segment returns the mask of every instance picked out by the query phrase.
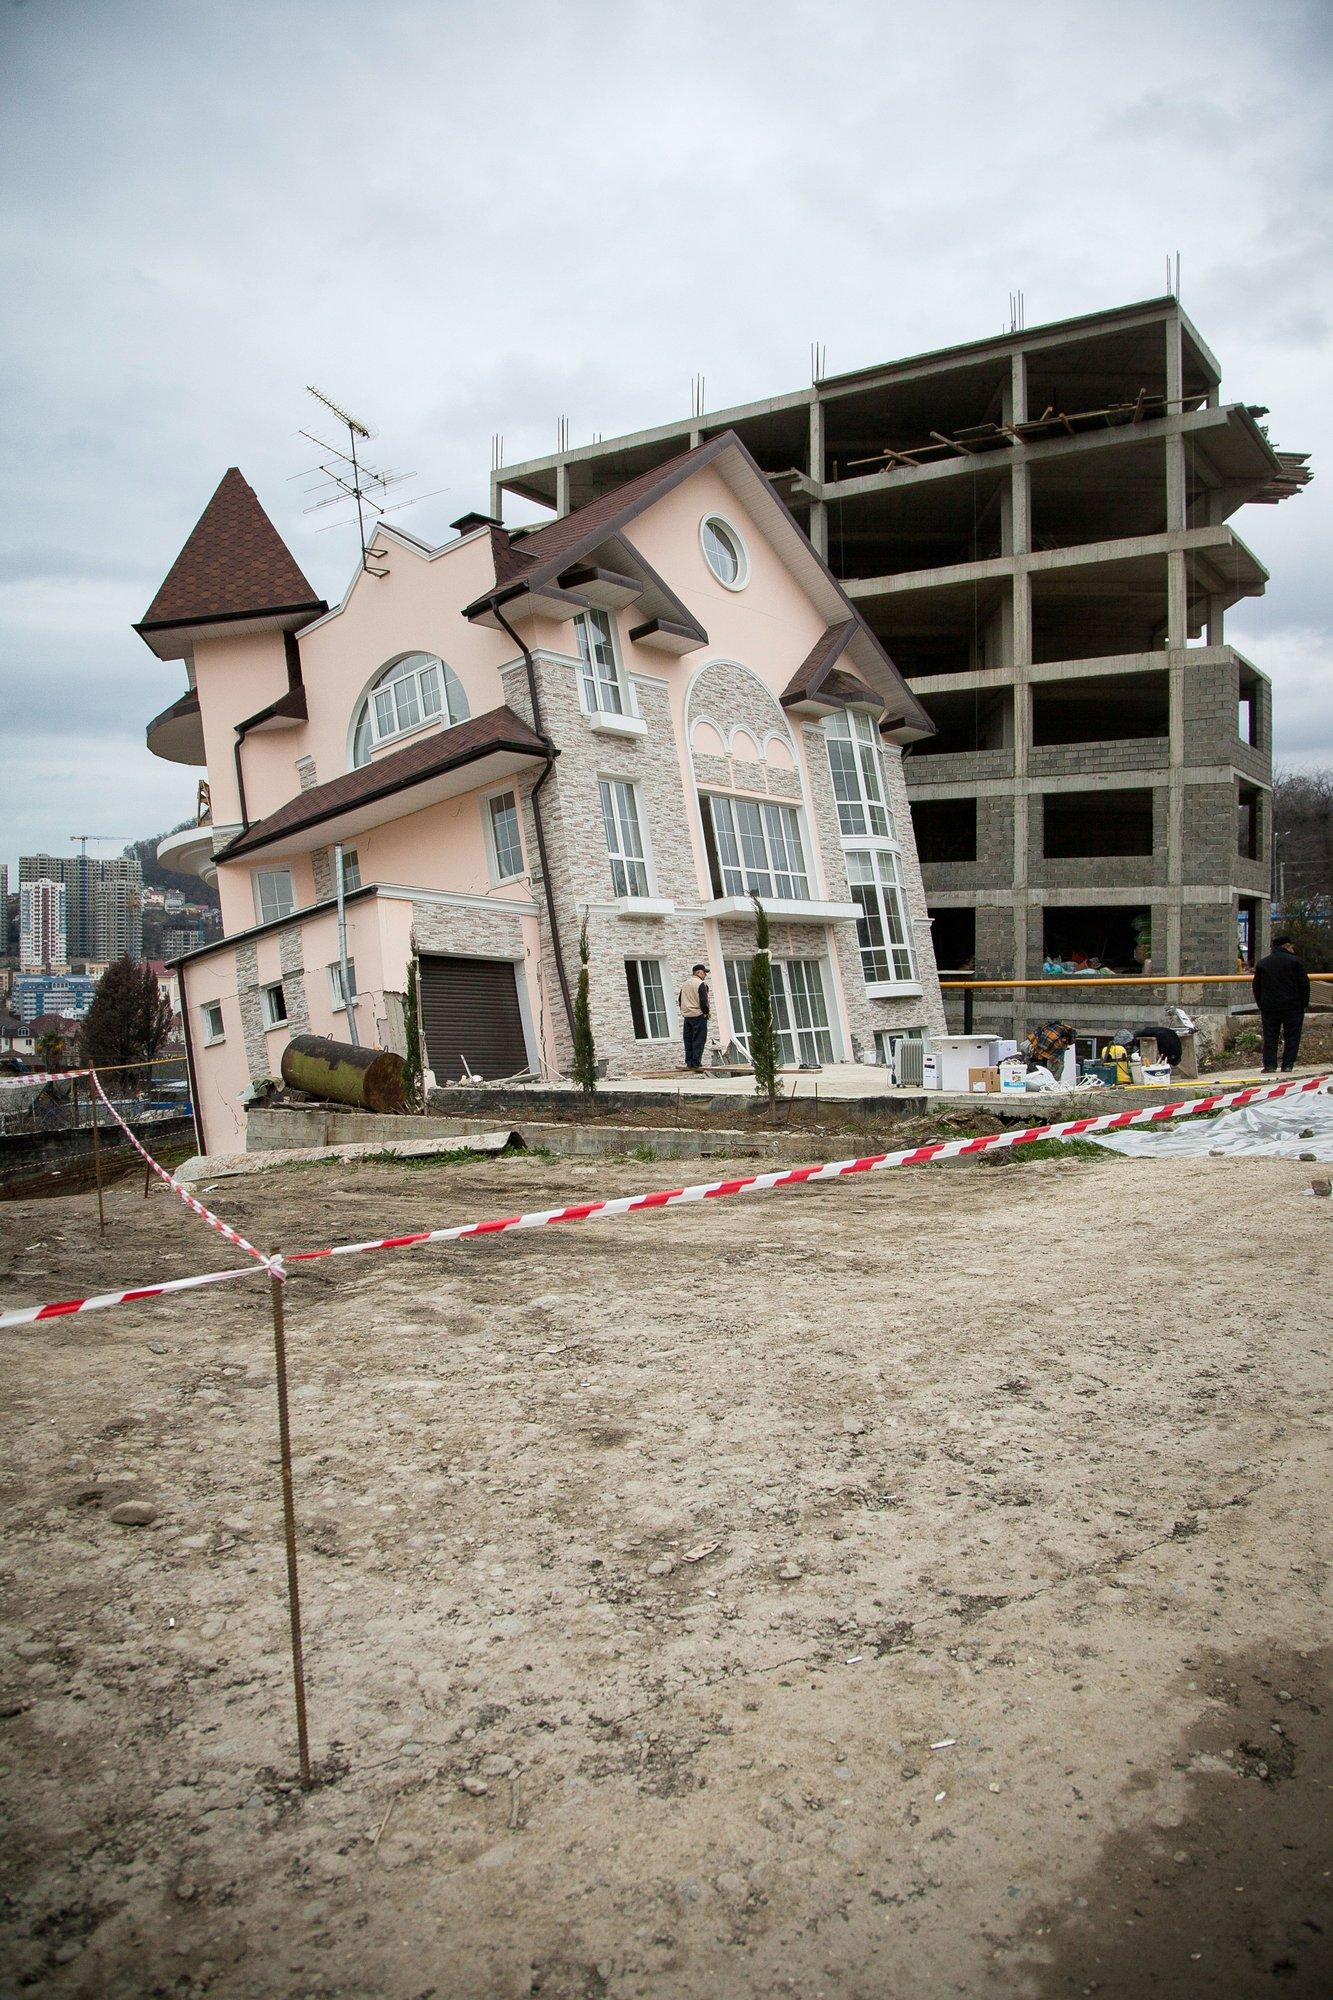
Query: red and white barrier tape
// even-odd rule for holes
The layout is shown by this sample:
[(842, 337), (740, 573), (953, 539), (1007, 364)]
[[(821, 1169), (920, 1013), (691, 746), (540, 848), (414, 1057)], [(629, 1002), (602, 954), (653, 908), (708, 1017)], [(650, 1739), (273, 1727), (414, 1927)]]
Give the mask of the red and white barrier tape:
[(94, 1074), (90, 1069), (73, 1069), (59, 1072), (28, 1072), (20, 1074), (0, 1076), (0, 1085), (24, 1085), (45, 1084), (57, 1081), (77, 1079)]
[[(286, 1275), (283, 1265), (457, 1240), (558, 1223), (606, 1218), (693, 1201), (797, 1185), (1025, 1144), (1044, 1138), (1072, 1139), (1090, 1132), (1124, 1128), (1318, 1090), (1333, 1082), (1333, 1075), (1320, 1075), (1295, 1082), (1247, 1089), (1181, 1103), (1145, 1107), (1139, 1111), (1108, 1114), (970, 1139), (937, 1142), (896, 1152), (632, 1196), (297, 1253), (262, 1261), (279, 1279)], [(0, 1315), (0, 1328), (150, 1299), (168, 1293), (255, 1275), (255, 1267), (242, 1267), (143, 1286), (87, 1298), (55, 1302)]]
[(165, 1294), (258, 1275), (259, 1266), (248, 1264), (240, 1267), (130, 1288), (90, 1297), (51, 1303), (0, 1315), (0, 1329), (77, 1313), (98, 1310), (155, 1298)]
[(187, 1188), (156, 1161), (140, 1142), (129, 1125), (106, 1096), (97, 1073), (91, 1073), (96, 1094), (146, 1164), (178, 1197), (185, 1205), (230, 1243), (256, 1260), (264, 1269), (280, 1279), (284, 1276), (279, 1262), (266, 1256), (192, 1195)]

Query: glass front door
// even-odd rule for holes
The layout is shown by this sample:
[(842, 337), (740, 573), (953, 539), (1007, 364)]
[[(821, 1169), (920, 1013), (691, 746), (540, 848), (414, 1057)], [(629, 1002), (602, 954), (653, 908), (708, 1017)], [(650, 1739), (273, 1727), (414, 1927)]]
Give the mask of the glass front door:
[[(818, 959), (772, 960), (775, 1023), (778, 1039), (779, 1062), (785, 1066), (835, 1061), (823, 961)], [(751, 958), (735, 958), (724, 961), (735, 1038), (744, 1055), (749, 1058), (749, 980)]]

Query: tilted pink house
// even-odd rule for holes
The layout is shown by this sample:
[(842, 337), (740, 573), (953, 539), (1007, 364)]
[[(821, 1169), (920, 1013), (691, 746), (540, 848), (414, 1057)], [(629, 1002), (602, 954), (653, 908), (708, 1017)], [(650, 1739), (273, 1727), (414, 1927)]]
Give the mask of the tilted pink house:
[(755, 891), (772, 917), (777, 1010), (786, 1062), (876, 1061), (892, 1037), (944, 1028), (901, 765), (901, 748), (932, 728), (890, 661), (736, 436), (727, 432), (573, 513), (526, 531), (468, 515), (439, 549), (385, 525), (339, 606), (320, 603), (238, 470), (228, 471), (137, 630), (161, 658), (186, 660), (190, 690), (148, 726), (149, 748), (170, 760), (208, 767), (205, 822), (162, 843), (164, 861), (218, 877), (225, 937), (179, 962), (205, 1144), (213, 1151), (241, 1145), (249, 1089), (277, 1072), (287, 1035), (304, 1030), (402, 1049), (409, 960), (418, 959), (424, 1058), (438, 1080), (567, 1070), (580, 924), (589, 921), (594, 1035), (610, 1076), (666, 1070), (680, 1062), (676, 993), (695, 960), (711, 967), (714, 1047), (744, 1050)]

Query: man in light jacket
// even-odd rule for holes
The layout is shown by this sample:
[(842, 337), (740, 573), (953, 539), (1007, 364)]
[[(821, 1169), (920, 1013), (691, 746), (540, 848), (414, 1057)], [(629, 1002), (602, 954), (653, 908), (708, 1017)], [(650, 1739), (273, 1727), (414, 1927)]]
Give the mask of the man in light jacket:
[(1275, 1073), (1278, 1066), (1278, 1041), (1282, 1040), (1282, 1071), (1292, 1072), (1297, 1059), (1304, 1016), (1310, 1000), (1310, 979), (1289, 938), (1283, 936), (1273, 940), (1273, 950), (1257, 964), (1253, 978), (1253, 994), (1261, 1016), (1263, 1040), (1262, 1066), (1265, 1073)]
[(695, 964), (679, 992), (679, 1006), (683, 1028), (685, 1068), (689, 1071), (702, 1072), (711, 1002), (706, 978), (708, 969), (704, 964)]

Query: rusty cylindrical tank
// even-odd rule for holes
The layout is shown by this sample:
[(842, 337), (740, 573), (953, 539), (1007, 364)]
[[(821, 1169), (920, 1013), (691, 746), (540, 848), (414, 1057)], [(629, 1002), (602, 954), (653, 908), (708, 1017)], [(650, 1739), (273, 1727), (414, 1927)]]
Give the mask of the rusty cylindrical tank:
[(282, 1054), (281, 1075), (285, 1085), (311, 1096), (374, 1112), (394, 1112), (402, 1109), (405, 1101), (405, 1068), (402, 1056), (381, 1049), (360, 1047), (309, 1034), (292, 1036)]

